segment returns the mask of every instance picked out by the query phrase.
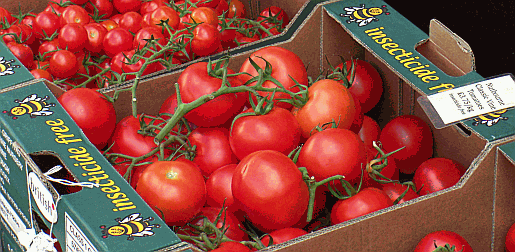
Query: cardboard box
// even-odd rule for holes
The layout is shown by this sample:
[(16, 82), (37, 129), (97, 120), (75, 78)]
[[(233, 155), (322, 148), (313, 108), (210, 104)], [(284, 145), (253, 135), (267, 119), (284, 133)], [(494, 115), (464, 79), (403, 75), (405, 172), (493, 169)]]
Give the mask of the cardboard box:
[[(512, 111), (507, 110), (478, 117), (438, 130), (432, 127), (435, 138), (435, 156), (452, 158), (470, 168), (457, 185), (451, 188), (306, 235), (286, 243), (262, 250), (270, 251), (412, 251), (420, 239), (429, 232), (445, 229), (457, 232), (469, 241), (475, 251), (503, 251), (502, 238), (514, 219), (511, 215), (494, 214), (494, 210), (512, 209), (513, 205), (511, 198), (512, 156), (509, 152), (513, 138)], [(340, 55), (348, 59), (352, 57), (368, 60), (379, 70), (386, 86), (380, 105), (370, 113), (383, 126), (395, 116), (406, 114), (418, 115), (431, 125), (417, 98), (453, 87), (461, 86), (484, 79), (474, 69), (474, 56), (466, 43), (437, 21), (432, 21), (429, 36), (416, 27), (382, 1), (374, 0), (368, 1), (363, 5), (362, 1), (348, 0), (342, 1), (312, 1), (317, 4), (288, 39), (272, 44), (291, 50), (301, 57), (307, 66), (309, 76), (316, 76), (321, 69), (327, 69), (326, 55), (330, 63), (337, 64)], [(112, 221), (117, 217), (125, 217), (111, 211), (112, 203), (107, 202), (104, 208), (92, 206), (93, 214), (73, 204), (84, 204), (82, 195), (99, 193), (97, 189), (85, 188), (78, 193), (63, 195), (57, 206), (58, 219), (53, 233), (66, 244), (64, 222), (67, 213), (76, 215), (75, 223), (81, 220), (92, 224), (83, 223), (80, 227), (90, 240), (100, 240), (101, 248), (109, 249), (111, 241), (118, 246), (143, 246), (147, 238), (135, 239), (131, 242), (119, 237), (98, 238), (100, 225), (117, 225)], [(53, 155), (65, 157), (66, 150), (52, 151), (46, 146), (57, 137), (39, 134), (30, 139), (25, 138), (26, 132), (39, 132), (49, 126), (33, 123), (43, 117), (36, 117), (31, 122), (28, 115), (15, 119), (31, 123), (14, 123), (12, 118), (2, 114), (2, 121), (6, 132), (21, 145), (17, 150), (23, 150), (33, 158), (35, 153), (51, 151)], [(162, 102), (174, 92), (173, 85), (180, 74), (179, 70), (142, 80), (137, 89), (138, 113), (156, 114)], [(16, 106), (13, 99), (22, 99), (30, 93), (36, 93), (54, 98), (48, 88), (57, 94), (61, 91), (50, 85), (29, 82), (0, 95), (4, 109)], [(131, 114), (131, 93), (123, 92), (115, 105), (119, 119)], [(21, 210), (14, 209), (25, 224), (29, 225), (28, 201), (26, 196), (17, 204)], [(255, 48), (248, 51), (236, 53), (232, 59), (229, 67), (236, 70)], [(83, 172), (68, 159), (60, 158), (64, 165), (74, 174), (78, 181), (84, 181)], [(72, 130), (74, 124), (59, 106), (51, 108)], [(104, 171), (129, 193), (133, 193), (106, 164)], [(49, 167), (28, 166), (42, 181), (46, 181), (42, 175)], [(13, 175), (18, 172), (17, 181), (27, 181), (15, 164), (8, 167)], [(32, 206), (45, 225), (49, 226), (49, 222), (33, 201)], [(26, 189), (20, 193), (9, 190), (11, 197), (29, 195)], [(3, 237), (10, 228), (3, 217)], [(385, 49), (395, 49), (404, 56), (396, 58), (392, 51)], [(10, 236), (2, 242), (13, 246)], [(405, 64), (408, 58), (412, 58), (415, 65)], [(88, 144), (89, 154), (98, 153)], [(74, 127), (74, 136), (84, 136)], [(163, 231), (164, 227), (152, 229), (158, 237), (157, 231)], [(113, 89), (104, 89), (105, 93), (112, 95)], [(100, 211), (110, 214), (104, 220)], [(134, 195), (135, 205), (142, 206)], [(94, 159), (98, 162), (106, 163), (102, 158)], [(377, 15), (370, 15), (373, 7)], [(361, 19), (366, 13), (372, 17)], [(155, 215), (147, 212), (143, 217)], [(46, 188), (53, 193), (51, 185)], [(179, 251), (169, 247), (168, 251)], [(156, 218), (154, 223), (162, 223)], [(140, 251), (132, 247), (132, 251)]]

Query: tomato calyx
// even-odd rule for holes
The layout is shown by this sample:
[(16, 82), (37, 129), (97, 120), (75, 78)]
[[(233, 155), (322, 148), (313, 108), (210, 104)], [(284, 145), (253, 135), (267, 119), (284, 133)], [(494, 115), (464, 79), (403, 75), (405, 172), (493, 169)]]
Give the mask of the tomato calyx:
[(438, 246), (436, 243), (436, 239), (434, 242), (435, 250), (431, 251), (433, 252), (461, 252), (465, 249), (463, 248), (458, 251), (457, 250), (456, 246), (452, 245), (446, 244), (443, 246)]

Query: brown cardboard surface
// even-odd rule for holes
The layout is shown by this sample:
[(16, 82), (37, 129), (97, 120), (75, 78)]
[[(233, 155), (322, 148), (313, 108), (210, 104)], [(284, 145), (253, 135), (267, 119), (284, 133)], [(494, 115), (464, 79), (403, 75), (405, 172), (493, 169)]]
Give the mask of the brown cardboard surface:
[(515, 160), (511, 157), (507, 156), (504, 152), (498, 150), (497, 157), (496, 175), (495, 186), (495, 212), (494, 216), (495, 222), (494, 224), (493, 251), (504, 251), (504, 245), (507, 233), (509, 229), (515, 222), (515, 215), (512, 213), (515, 208), (515, 189), (514, 185), (515, 177)]

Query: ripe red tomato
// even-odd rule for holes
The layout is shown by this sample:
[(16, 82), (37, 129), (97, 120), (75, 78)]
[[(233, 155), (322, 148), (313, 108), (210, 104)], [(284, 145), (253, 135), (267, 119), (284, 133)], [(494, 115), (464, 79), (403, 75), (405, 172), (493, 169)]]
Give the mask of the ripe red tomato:
[(204, 175), (208, 177), (214, 171), (223, 166), (230, 164), (236, 164), (238, 160), (232, 151), (229, 142), (229, 131), (224, 128), (204, 128), (200, 127), (193, 130), (188, 137), (191, 144), (196, 146), (196, 154), (193, 160), (199, 167)]
[[(393, 202), (399, 198), (406, 190), (409, 186), (398, 183), (387, 183), (382, 185), (382, 190), (389, 196), (392, 201)], [(419, 196), (410, 186), (410, 188), (400, 201), (398, 201), (398, 204), (400, 204), (415, 198), (419, 197)]]
[[(272, 68), (271, 76), (281, 83), (288, 90), (295, 92), (299, 91), (299, 87), (295, 87), (296, 83), (292, 79), (296, 80), (299, 84), (307, 85), (308, 82), (306, 69), (301, 59), (292, 51), (276, 46), (270, 46), (261, 49), (251, 54), (250, 57), (261, 69), (265, 69), (266, 64), (265, 60), (271, 64)], [(258, 75), (257, 70), (252, 65), (248, 58), (242, 65), (239, 72), (251, 74), (249, 75), (245, 74), (241, 75), (242, 82), (246, 82), (253, 77)], [(275, 104), (286, 109), (290, 109), (292, 105), (288, 103), (281, 102), (277, 102), (278, 99), (288, 99), (291, 97), (287, 94), (279, 92), (274, 95)], [(270, 81), (265, 81), (263, 87), (270, 88), (274, 88), (278, 86)], [(271, 93), (263, 92), (257, 92), (264, 96), (271, 95)], [(251, 85), (256, 85), (256, 82), (248, 84)]]
[(369, 187), (363, 189), (353, 196), (347, 199), (337, 201), (337, 203), (332, 207), (331, 214), (331, 222), (333, 225), (347, 221), (370, 213), (392, 206), (393, 203), (386, 193), (379, 189), (374, 187)]
[(102, 25), (98, 23), (89, 23), (84, 26), (84, 27), (88, 35), (88, 44), (87, 42), (84, 48), (90, 52), (98, 54), (102, 52), (103, 48), (103, 40), (105, 36), (107, 33), (107, 29)]
[(143, 1), (139, 0), (113, 0), (112, 2), (114, 7), (118, 12), (123, 14), (124, 13), (131, 11), (138, 12), (140, 9)]
[(123, 51), (127, 51), (132, 49), (133, 40), (133, 36), (128, 30), (118, 27), (108, 31), (103, 40), (103, 45), (105, 53), (110, 57), (112, 57), (118, 53)]
[[(275, 22), (268, 21), (260, 22), (262, 26), (267, 29), (274, 35), (281, 33), (278, 31), (277, 27), (284, 28), (288, 25), (289, 21), (289, 17), (288, 16), (282, 8), (275, 6), (271, 6), (267, 8), (263, 10), (262, 10), (257, 19), (258, 22), (262, 21), (267, 18), (269, 17), (273, 17), (278, 20)], [(267, 36), (267, 33), (260, 31), (263, 36)]]
[[(399, 170), (396, 164), (394, 159), (388, 156), (387, 161), (387, 166), (383, 167), (380, 173), (384, 176), (392, 180), (399, 180)], [(375, 187), (381, 189), (383, 185), (371, 178), (370, 171), (366, 170), (366, 166), (363, 165), (364, 172), (363, 176), (362, 185), (363, 188), (368, 187)], [(376, 149), (372, 147), (365, 147), (367, 151), (367, 163), (370, 163), (374, 159), (380, 158)], [(360, 183), (359, 178), (350, 182), (353, 184)], [(381, 165), (385, 163), (384, 162), (376, 163), (376, 165)], [(379, 180), (386, 180), (377, 176), (375, 176)]]
[(146, 13), (150, 13), (156, 9), (161, 6), (164, 6), (164, 4), (163, 0), (150, 0), (152, 1), (147, 1), (142, 3), (140, 10), (140, 13), (143, 17)]
[[(161, 50), (167, 43), (167, 41), (164, 36), (160, 29), (157, 28), (152, 26), (149, 26), (141, 28), (134, 37), (133, 44), (133, 48), (137, 50), (141, 50), (142, 49), (148, 44), (150, 39), (153, 38), (155, 43), (153, 45), (151, 44), (148, 45), (147, 48), (157, 51)], [(153, 52), (149, 52), (148, 57)]]
[[(231, 133), (229, 137), (230, 146), (235, 154), (240, 160), (249, 154), (259, 150), (275, 150), (287, 155), (299, 145), (301, 133), (299, 125), (296, 119), (288, 110), (279, 107), (275, 107), (268, 113), (263, 115), (247, 116), (240, 117), (233, 122)], [(242, 112), (241, 114), (254, 112), (255, 111), (251, 108)]]
[(51, 57), (49, 61), (49, 66), (48, 71), (55, 77), (64, 79), (73, 76), (77, 72), (79, 67), (77, 63), (77, 57), (71, 52), (67, 50), (59, 50), (54, 52)]
[(245, 18), (246, 14), (246, 10), (245, 7), (241, 1), (237, 0), (231, 0), (229, 3), (229, 10), (227, 14), (227, 17), (230, 18), (236, 17), (241, 18)]
[(75, 53), (83, 50), (88, 43), (89, 42), (88, 37), (88, 33), (82, 24), (74, 23), (65, 24), (59, 31), (59, 35), (58, 37), (59, 43), (59, 47)]
[(59, 30), (60, 26), (60, 20), (58, 15), (53, 12), (45, 11), (38, 13), (35, 18), (33, 28), (36, 38), (42, 39), (41, 38), (52, 36), (51, 35), (55, 32)]
[(446, 158), (430, 158), (421, 164), (416, 170), (413, 179), (413, 184), (414, 182), (418, 190), (420, 190), (419, 194), (424, 195), (432, 193), (452, 186), (456, 184), (460, 179), (463, 174), (462, 173), (465, 169), (462, 165), (453, 160)]
[(110, 152), (115, 153), (119, 153), (135, 157), (143, 156), (157, 147), (152, 136), (146, 136), (137, 132), (141, 129), (140, 122), (141, 114), (136, 118), (131, 115), (124, 118), (117, 123), (114, 131), (111, 137), (108, 142), (111, 147)]
[[(210, 127), (222, 125), (239, 113), (243, 108), (247, 95), (243, 93), (234, 93), (232, 94), (226, 94), (213, 99), (189, 112), (185, 117), (188, 121), (200, 127)], [(192, 102), (203, 95), (210, 94), (219, 89), (222, 84), (222, 80), (218, 78), (210, 76), (207, 71), (207, 62), (198, 62), (189, 66), (182, 72), (177, 81), (179, 85), (182, 101), (186, 103)], [(238, 77), (229, 77), (228, 80), (233, 87), (242, 85)], [(234, 74), (232, 70), (228, 69), (228, 74)]]
[(110, 19), (106, 20), (99, 23), (102, 24), (107, 30), (108, 31), (109, 31), (119, 26), (118, 25), (115, 21), (114, 21)]
[[(134, 49), (133, 49), (129, 51), (124, 51), (119, 53), (113, 57), (113, 61), (118, 55), (118, 58), (122, 59), (122, 65), (121, 63), (122, 71), (122, 72), (127, 73), (136, 73), (140, 71), (145, 63), (145, 59), (141, 58), (136, 58), (135, 53), (136, 53)], [(158, 63), (156, 62), (157, 63), (153, 63), (146, 65), (146, 66), (142, 73), (142, 76), (150, 74), (154, 72)], [(136, 76), (137, 75), (131, 74), (126, 76), (126, 80), (130, 80), (135, 78)], [(136, 62), (132, 63), (128, 60), (133, 60)], [(123, 54), (120, 57), (119, 54)]]
[(252, 250), (246, 246), (241, 243), (233, 241), (225, 241), (227, 242), (222, 242), (219, 246), (219, 247), (211, 251), (212, 252), (251, 252)]
[(191, 41), (191, 46), (192, 52), (199, 56), (207, 56), (216, 53), (218, 48), (221, 46), (221, 35), (216, 26), (205, 23), (197, 25), (193, 31), (193, 38)]
[[(261, 237), (261, 242), (266, 246), (278, 244), (282, 243), (301, 236), (307, 234), (308, 232), (302, 229), (298, 228), (293, 228), (289, 227), (291, 228), (286, 228), (275, 230), (266, 235), (262, 238)], [(273, 241), (271, 244), (269, 242)]]
[[(229, 9), (229, 5), (227, 1), (228, 0), (220, 0), (218, 4), (215, 9), (217, 11), (217, 15), (219, 16), (224, 14), (225, 13), (227, 13)], [(225, 14), (226, 17), (227, 14)]]
[(29, 69), (33, 69), (34, 67), (34, 54), (32, 50), (29, 46), (25, 44), (21, 44), (14, 41), (8, 43), (7, 46), (11, 52), (18, 60), (22, 64)]
[[(361, 103), (363, 113), (366, 113), (376, 106), (380, 99), (382, 95), (383, 91), (383, 82), (381, 77), (379, 73), (369, 62), (357, 59), (354, 59), (355, 74), (354, 75), (354, 81), (349, 88), (349, 91), (355, 96), (356, 96)], [(346, 62), (347, 71), (351, 72), (350, 71), (352, 63), (350, 60)], [(341, 63), (336, 67), (342, 69), (343, 67), (343, 63)], [(347, 78), (350, 82), (350, 73)]]
[(363, 122), (362, 126), (358, 133), (358, 135), (363, 142), (364, 142), (367, 147), (373, 147), (372, 143), (375, 141), (379, 141), (379, 140), (381, 129), (377, 122), (373, 119), (370, 117), (366, 115), (364, 115)]
[(51, 75), (47, 70), (41, 69), (34, 69), (30, 71), (33, 76), (37, 79), (40, 78), (47, 79), (49, 81), (53, 81), (53, 77)]
[(403, 115), (395, 118), (386, 124), (382, 130), (379, 138), (385, 151), (388, 153), (405, 146), (405, 148), (392, 155), (401, 173), (413, 174), (419, 165), (433, 155), (433, 137), (431, 129), (427, 123), (420, 118), (414, 115)]
[[(238, 219), (233, 213), (226, 211), (222, 211), (222, 207), (203, 207), (194, 220), (190, 223), (197, 226), (201, 227), (204, 223), (203, 218), (206, 217), (211, 223), (215, 224), (217, 228), (221, 229), (223, 226), (226, 230), (225, 235), (230, 239), (236, 241), (241, 241), (248, 240), (248, 235), (239, 227), (243, 228), (243, 226)], [(218, 222), (215, 223), (216, 218), (220, 213), (221, 215), (219, 218)]]
[(208, 7), (200, 7), (193, 10), (190, 15), (189, 20), (190, 23), (196, 23), (201, 24), (199, 23), (204, 23), (212, 25), (216, 27), (218, 24), (218, 14), (217, 14), (215, 9)]
[(136, 187), (136, 191), (145, 201), (159, 216), (163, 216), (164, 221), (169, 225), (184, 225), (199, 212), (205, 203), (206, 199), (206, 191), (204, 179), (198, 167), (192, 162), (182, 161), (158, 161), (147, 167), (142, 173), (139, 179)]
[(299, 222), (307, 208), (309, 197), (308, 189), (306, 184), (303, 180), (300, 172), (294, 162), (285, 155), (277, 151), (269, 150), (258, 151), (246, 156), (238, 165), (234, 173), (232, 181), (232, 190), (235, 201), (247, 215), (252, 223), (261, 230), (265, 232), (282, 228), (289, 227)]
[(176, 29), (180, 23), (180, 19), (179, 14), (175, 10), (165, 5), (164, 6), (160, 6), (153, 11), (150, 17), (150, 25), (153, 25), (162, 30), (163, 26), (158, 26), (163, 22), (167, 23), (170, 27), (172, 29)]
[(505, 242), (505, 247), (508, 252), (515, 252), (515, 224), (512, 224), (508, 231), (506, 235)]
[(58, 98), (58, 100), (64, 108), (82, 130), (91, 143), (95, 145), (99, 150), (106, 146), (107, 142), (114, 130), (116, 125), (116, 113), (113, 104), (107, 100), (106, 100), (104, 96), (98, 92), (87, 88), (76, 88), (66, 92)]
[(5, 23), (6, 21), (10, 24), (13, 20), (12, 14), (6, 9), (2, 7), (0, 7), (0, 23)]
[(343, 175), (347, 181), (353, 181), (359, 178), (361, 174), (361, 167), (365, 168), (366, 160), (366, 150), (364, 144), (355, 133), (347, 129), (329, 128), (318, 133), (310, 137), (303, 146), (300, 152), (297, 163), (298, 167), (306, 167), (310, 176), (314, 176), (317, 182), (336, 175)]
[(107, 19), (111, 17), (113, 15), (114, 11), (114, 7), (112, 2), (108, 0), (89, 0), (84, 7), (87, 12), (91, 14), (95, 14), (103, 19)]
[(206, 180), (207, 198), (206, 205), (214, 207), (220, 207), (224, 206), (229, 208), (233, 206), (234, 200), (231, 187), (233, 174), (238, 164), (229, 164), (219, 168), (210, 174), (209, 178)]
[(299, 123), (302, 131), (302, 136), (306, 139), (312, 135), (317, 133), (315, 127), (334, 121), (338, 124), (338, 128), (345, 129), (350, 129), (354, 121), (356, 114), (356, 110), (353, 97), (347, 89), (335, 80), (328, 79), (324, 79), (316, 82), (308, 88), (308, 101), (302, 108), (294, 108), (292, 111)]
[(60, 23), (61, 27), (65, 25), (66, 24), (70, 24), (72, 23), (84, 25), (90, 22), (90, 17), (87, 11), (82, 7), (78, 5), (68, 5), (70, 6), (64, 8), (60, 16)]
[(41, 57), (42, 60), (47, 61), (50, 59), (54, 52), (58, 50), (59, 48), (59, 42), (57, 38), (52, 40), (48, 40), (42, 41), (42, 42), (38, 48), (38, 53)]
[(221, 0), (189, 0), (193, 3), (196, 4), (197, 7), (207, 7), (214, 8), (218, 5)]
[(11, 42), (16, 41), (15, 36), (17, 37), (19, 42), (25, 44), (29, 45), (33, 43), (34, 43), (36, 37), (34, 36), (32, 27), (26, 24), (12, 24), (6, 31), (6, 33), (12, 33), (17, 35), (7, 35), (3, 36), (3, 41), (4, 39), (5, 44), (7, 44)]
[(119, 27), (123, 28), (134, 34), (138, 32), (142, 27), (141, 25), (143, 19), (142, 15), (137, 12), (131, 11), (124, 13), (121, 18), (119, 23)]
[(428, 234), (420, 240), (415, 249), (414, 252), (432, 252), (441, 247), (448, 245), (449, 247), (454, 246), (456, 251), (467, 252), (474, 252), (469, 244), (463, 237), (458, 234), (454, 232), (445, 230), (433, 232)]

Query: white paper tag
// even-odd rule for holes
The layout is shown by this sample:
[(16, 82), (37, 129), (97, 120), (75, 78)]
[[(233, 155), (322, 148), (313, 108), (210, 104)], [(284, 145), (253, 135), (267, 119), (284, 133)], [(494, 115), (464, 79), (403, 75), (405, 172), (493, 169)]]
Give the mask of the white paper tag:
[(52, 223), (56, 223), (58, 216), (56, 205), (50, 192), (44, 185), (39, 178), (34, 172), (30, 172), (28, 178), (28, 182), (31, 193), (36, 204), (40, 211), (47, 220)]
[(453, 89), (443, 92), (427, 96), (427, 99), (431, 104), (436, 113), (440, 118), (444, 125), (448, 125), (459, 121), (475, 117), (484, 114), (508, 108), (515, 106), (515, 81), (511, 73), (477, 82), (461, 87)]

